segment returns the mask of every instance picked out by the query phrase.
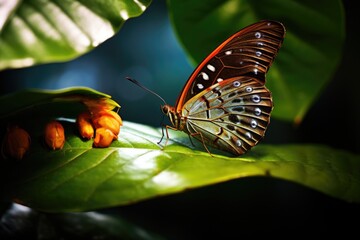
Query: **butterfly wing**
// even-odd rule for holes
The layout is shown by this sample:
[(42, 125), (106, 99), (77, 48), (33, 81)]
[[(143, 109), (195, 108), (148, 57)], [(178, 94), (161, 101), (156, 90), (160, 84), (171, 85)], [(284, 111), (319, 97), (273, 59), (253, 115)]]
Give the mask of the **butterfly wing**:
[(252, 77), (261, 84), (265, 84), (265, 75), (273, 61), (283, 41), (285, 33), (285, 28), (281, 23), (274, 21), (262, 21), (251, 25), (241, 30), (233, 35), (216, 48), (195, 70), (190, 77), (184, 87), (176, 103), (175, 109), (179, 113), (186, 102), (199, 93), (211, 86), (217, 83), (236, 76), (247, 76)]
[(206, 144), (223, 150), (232, 152), (236, 155), (241, 155), (247, 151), (263, 138), (268, 125), (273, 104), (272, 103), (271, 94), (268, 89), (252, 77), (242, 76), (231, 78), (211, 86), (207, 91), (203, 91), (185, 103), (181, 114), (187, 118), (185, 131)]

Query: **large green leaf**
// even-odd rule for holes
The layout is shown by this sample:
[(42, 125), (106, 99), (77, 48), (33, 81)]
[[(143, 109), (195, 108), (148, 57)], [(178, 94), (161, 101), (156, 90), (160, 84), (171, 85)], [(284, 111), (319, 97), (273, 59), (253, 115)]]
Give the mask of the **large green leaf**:
[[(3, 160), (1, 168), (2, 172), (3, 194), (9, 196), (18, 202), (40, 210), (53, 212), (62, 211), (79, 211), (128, 204), (162, 195), (177, 193), (190, 188), (195, 188), (239, 178), (255, 176), (273, 177), (295, 182), (347, 201), (360, 202), (360, 156), (343, 151), (319, 145), (270, 145), (260, 144), (245, 155), (238, 157), (234, 157), (212, 150), (213, 156), (204, 151), (202, 144), (192, 146), (186, 134), (170, 131), (171, 139), (163, 150), (155, 143), (160, 139), (161, 131), (150, 127), (125, 121), (118, 138), (109, 148), (92, 148), (92, 141), (84, 142), (78, 136), (74, 122), (63, 122), (66, 133), (66, 143), (63, 149), (58, 151), (48, 150), (42, 143), (41, 131), (34, 131), (32, 135), (33, 140), (31, 149), (22, 161)], [(42, 127), (37, 125), (34, 129)]]
[(332, 76), (340, 60), (345, 33), (343, 5), (340, 0), (319, 1), (279, 0), (270, 1), (264, 0), (253, 1), (249, 0), (212, 0), (206, 1), (186, 0), (168, 0), (168, 5), (171, 15), (173, 24), (179, 39), (189, 54), (194, 63), (198, 63), (205, 57), (219, 44), (232, 34), (244, 27), (260, 20), (267, 19), (280, 21), (285, 25), (287, 32), (283, 46), (268, 73), (267, 85), (273, 93), (275, 107), (272, 115), (283, 120), (300, 122), (313, 102)]
[(39, 63), (64, 61), (72, 59), (89, 51), (107, 39), (113, 36), (127, 19), (138, 16), (145, 11), (151, 0), (117, 0), (113, 1), (95, 0), (28, 0), (24, 1), (19, 0), (6, 2), (1, 6), (0, 13), (0, 69), (24, 67)]

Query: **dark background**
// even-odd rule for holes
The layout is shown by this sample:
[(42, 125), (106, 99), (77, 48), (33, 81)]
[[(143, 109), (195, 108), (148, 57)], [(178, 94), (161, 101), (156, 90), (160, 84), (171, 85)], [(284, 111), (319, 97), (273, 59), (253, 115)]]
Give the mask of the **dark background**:
[[(171, 239), (227, 239), (262, 236), (295, 238), (300, 236), (307, 237), (319, 236), (326, 237), (338, 234), (344, 239), (349, 239), (352, 234), (358, 235), (360, 204), (347, 203), (293, 183), (267, 178), (249, 178), (215, 185), (182, 193), (150, 200), (128, 206), (111, 209), (112, 213), (118, 213), (143, 227), (154, 231)], [(122, 107), (120, 114), (124, 120), (137, 122), (158, 127), (162, 117), (159, 108), (161, 102), (153, 96), (135, 86), (123, 78), (127, 76), (135, 78), (151, 89), (160, 94), (169, 104), (174, 104), (181, 88), (194, 68), (190, 65), (171, 28), (164, 1), (154, 1), (142, 16), (127, 21), (117, 35), (86, 55), (65, 63), (48, 64), (22, 69), (0, 71), (0, 95), (25, 88), (55, 89), (79, 85), (91, 87), (97, 90), (110, 94)], [(318, 98), (305, 117), (301, 125), (296, 127), (290, 124), (272, 118), (264, 143), (319, 143), (360, 154), (360, 122), (358, 60), (359, 49), (358, 44), (360, 40), (358, 30), (359, 15), (354, 1), (343, 1), (346, 14), (346, 37), (343, 59), (334, 77)]]

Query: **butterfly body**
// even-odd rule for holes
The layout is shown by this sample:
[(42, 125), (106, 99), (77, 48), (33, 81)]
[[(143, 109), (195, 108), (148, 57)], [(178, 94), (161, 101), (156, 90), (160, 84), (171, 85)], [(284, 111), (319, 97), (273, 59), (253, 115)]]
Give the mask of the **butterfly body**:
[(195, 70), (185, 85), (174, 108), (168, 105), (162, 107), (163, 112), (168, 116), (174, 128), (178, 130), (183, 131), (202, 142), (205, 146), (210, 146), (239, 155), (243, 154), (258, 143), (263, 137), (270, 121), (270, 115), (273, 108), (271, 93), (265, 86), (265, 75), (269, 68), (283, 41), (285, 29), (281, 23), (270, 21), (262, 21), (249, 26), (230, 37), (215, 49)]

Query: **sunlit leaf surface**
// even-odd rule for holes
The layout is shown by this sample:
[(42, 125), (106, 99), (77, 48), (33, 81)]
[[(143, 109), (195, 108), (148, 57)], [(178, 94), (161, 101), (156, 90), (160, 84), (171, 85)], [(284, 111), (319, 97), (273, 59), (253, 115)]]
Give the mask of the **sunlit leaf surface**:
[(213, 157), (203, 149), (202, 143), (193, 147), (186, 134), (170, 131), (171, 139), (165, 148), (161, 149), (157, 143), (161, 136), (161, 131), (150, 127), (125, 121), (118, 139), (108, 148), (93, 148), (92, 140), (85, 142), (79, 138), (74, 122), (63, 122), (66, 133), (66, 142), (64, 148), (58, 151), (52, 151), (46, 148), (41, 142), (41, 132), (34, 131), (32, 136), (35, 140), (26, 157), (20, 161), (3, 160), (2, 170), (7, 169), (3, 174), (5, 193), (16, 201), (34, 208), (46, 211), (79, 211), (128, 204), (147, 199), (168, 194), (178, 193), (187, 189), (199, 187), (244, 177), (255, 176), (273, 177), (295, 182), (347, 201), (360, 202), (360, 160), (359, 156), (346, 152), (319, 145), (270, 145), (260, 144), (245, 155), (236, 158), (213, 150)]
[(50, 0), (29, 0), (25, 1), (5, 1), (5, 5), (1, 5), (0, 12), (0, 69), (25, 67), (40, 63), (64, 61), (72, 59), (81, 55), (91, 50), (112, 36), (120, 29), (124, 22), (130, 18), (138, 16), (143, 13), (151, 2), (151, 0), (118, 0), (114, 1), (94, 0), (77, 0), (72, 1)]

